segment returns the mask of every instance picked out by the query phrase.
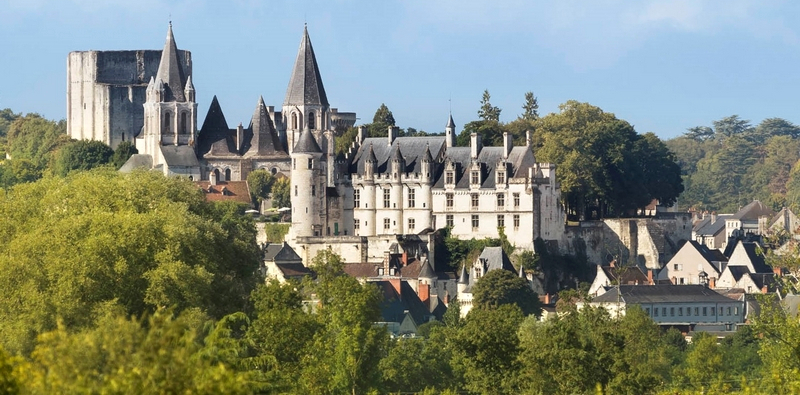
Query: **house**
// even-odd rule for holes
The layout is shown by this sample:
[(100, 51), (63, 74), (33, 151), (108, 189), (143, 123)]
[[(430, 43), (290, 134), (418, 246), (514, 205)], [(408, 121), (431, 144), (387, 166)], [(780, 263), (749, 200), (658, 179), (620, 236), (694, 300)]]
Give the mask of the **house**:
[(416, 335), (419, 326), (427, 322), (441, 319), (447, 308), (442, 305), (438, 305), (433, 308), (417, 294), (408, 282), (397, 278), (372, 282), (383, 293), (383, 300), (381, 307), (382, 325), (386, 325), (387, 329), (396, 336)]
[(486, 247), (470, 267), (464, 266), (459, 277), (457, 286), (458, 290), (457, 294), (460, 307), (461, 316), (465, 317), (472, 307), (473, 296), (472, 289), (479, 279), (492, 270), (507, 270), (517, 274), (510, 260), (501, 247)]
[(768, 207), (758, 200), (755, 200), (742, 208), (735, 214), (726, 220), (726, 239), (738, 235), (754, 234), (759, 235), (765, 234), (769, 220), (774, 217), (774, 212)]
[(660, 270), (657, 277), (659, 281), (669, 281), (676, 285), (695, 284), (701, 284), (701, 273), (705, 273), (706, 277), (712, 282), (719, 278), (720, 274), (728, 260), (719, 250), (712, 250), (696, 241), (692, 240), (686, 242), (670, 261)]
[(790, 234), (797, 233), (800, 228), (800, 218), (791, 210), (785, 207), (784, 207), (771, 219), (768, 225), (768, 229), (774, 232), (777, 231), (784, 231)]
[(267, 280), (272, 279), (276, 279), (282, 283), (289, 279), (300, 280), (306, 276), (315, 276), (314, 272), (303, 264), (302, 260), (296, 252), (286, 242), (277, 244), (265, 244), (262, 248), (263, 254), (261, 271)]
[[(744, 302), (726, 297), (703, 285), (659, 285), (645, 286), (623, 285), (612, 289), (591, 301), (590, 306), (606, 308), (612, 316), (624, 315), (627, 308), (631, 306), (638, 306), (660, 326), (679, 328), (682, 332), (697, 331), (735, 331), (737, 325), (744, 323)], [(585, 303), (578, 303), (580, 308)]]
[(249, 186), (246, 181), (217, 181), (213, 174), (210, 181), (196, 181), (195, 184), (203, 191), (206, 201), (232, 201), (244, 204), (252, 208), (252, 199), (250, 193)]
[(613, 260), (609, 266), (597, 265), (597, 273), (589, 289), (589, 295), (595, 297), (601, 295), (615, 285), (652, 285), (654, 282), (652, 270), (648, 270), (648, 274), (645, 274), (638, 266), (622, 267), (617, 267)]
[(727, 240), (725, 229), (727, 220), (733, 217), (733, 214), (724, 214), (718, 215), (714, 212), (709, 215), (705, 215), (694, 223), (692, 231), (692, 239), (703, 245), (711, 249), (723, 249)]
[(761, 246), (757, 243), (751, 242), (738, 241), (731, 254), (728, 260), (728, 265), (735, 266), (744, 266), (748, 268), (750, 273), (772, 273), (773, 271), (771, 267), (767, 265), (764, 256), (764, 252)]

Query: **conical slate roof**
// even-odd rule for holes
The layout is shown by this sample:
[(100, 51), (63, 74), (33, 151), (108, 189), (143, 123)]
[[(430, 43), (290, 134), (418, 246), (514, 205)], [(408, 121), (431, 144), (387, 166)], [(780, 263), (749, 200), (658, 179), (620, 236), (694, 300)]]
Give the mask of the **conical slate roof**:
[(320, 74), (311, 42), (306, 27), (304, 31), (300, 46), (285, 98), (284, 105), (318, 105), (327, 106), (329, 105)]
[(210, 106), (203, 124), (201, 131), (220, 130), (228, 131), (228, 125), (223, 113), (220, 105), (215, 94), (212, 99)]
[(373, 163), (377, 162), (377, 159), (374, 152), (372, 143), (370, 145), (369, 150), (366, 161), (373, 162)]
[(250, 128), (252, 135), (250, 139), (246, 154), (259, 156), (270, 155), (277, 153), (284, 152), (281, 145), (280, 140), (275, 130), (262, 97), (260, 97), (251, 120)]
[(460, 276), (458, 282), (460, 284), (468, 284), (469, 282), (468, 275), (466, 270), (466, 266), (465, 264), (462, 268)]
[(446, 126), (448, 128), (453, 128), (453, 130), (456, 126), (453, 119), (452, 114), (451, 115), (450, 113), (448, 122)]
[(432, 279), (437, 277), (435, 273), (430, 264), (430, 261), (427, 259), (425, 259), (421, 269), (418, 275), (418, 278), (428, 278)]
[(423, 161), (432, 162), (433, 160), (432, 155), (429, 148), (429, 144), (428, 147), (427, 145), (425, 151), (423, 154)]
[(294, 148), (292, 152), (303, 153), (322, 153), (322, 151), (311, 131), (307, 128), (302, 131)]
[(182, 102), (186, 101), (184, 93), (184, 73), (178, 57), (178, 50), (174, 39), (171, 22), (169, 26), (165, 45), (161, 55), (158, 71), (156, 76), (156, 80), (162, 80), (167, 89), (165, 101), (177, 101)]

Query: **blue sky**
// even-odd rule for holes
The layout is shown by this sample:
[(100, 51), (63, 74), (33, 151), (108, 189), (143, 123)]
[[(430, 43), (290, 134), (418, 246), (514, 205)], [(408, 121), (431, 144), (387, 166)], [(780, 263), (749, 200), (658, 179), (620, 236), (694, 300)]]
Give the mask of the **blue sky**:
[(476, 119), (482, 90), (489, 89), (494, 105), (502, 108), (501, 121), (510, 121), (520, 115), (525, 91), (536, 92), (542, 114), (558, 111), (559, 104), (571, 99), (591, 103), (632, 123), (640, 133), (651, 131), (666, 139), (692, 128), (735, 113), (755, 124), (768, 117), (782, 117), (799, 124), (800, 94), (800, 2), (762, 0), (562, 1), (490, 0), (321, 1), (195, 0), (0, 0), (0, 35), (3, 45), (0, 61), (0, 108), (9, 107), (18, 112), (38, 112), (49, 118), (60, 119), (65, 116), (66, 55), (74, 50), (161, 49), (170, 18), (179, 48), (192, 51), (200, 122), (204, 118), (212, 97), (217, 95), (231, 127), (240, 121), (247, 124), (260, 94), (268, 105), (281, 106), (305, 21), (308, 27), (331, 105), (343, 111), (356, 111), (363, 122), (369, 122), (380, 103), (389, 105), (399, 126), (442, 132), (451, 106), (457, 126)]

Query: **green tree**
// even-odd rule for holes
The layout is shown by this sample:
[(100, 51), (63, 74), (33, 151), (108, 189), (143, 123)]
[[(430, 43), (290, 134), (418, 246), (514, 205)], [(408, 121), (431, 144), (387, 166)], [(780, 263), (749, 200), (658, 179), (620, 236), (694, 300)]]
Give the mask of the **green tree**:
[(8, 188), (17, 184), (36, 181), (41, 177), (41, 172), (31, 161), (23, 159), (13, 159), (0, 162), (0, 188)]
[(256, 205), (260, 205), (262, 201), (269, 198), (273, 186), (276, 180), (274, 176), (270, 172), (265, 169), (258, 169), (251, 172), (250, 173), (247, 178), (247, 182), (250, 189), (251, 198)]
[(30, 160), (40, 169), (45, 169), (49, 164), (53, 152), (71, 140), (66, 133), (66, 122), (62, 120), (58, 122), (47, 120), (36, 114), (28, 114), (17, 119), (10, 125), (7, 135), (8, 142), (7, 152), (11, 154), (13, 158)]
[(488, 121), (499, 122), (500, 115), (501, 109), (497, 107), (491, 105), (490, 100), (490, 94), (488, 90), (484, 90), (481, 101), (481, 107), (478, 112), (478, 116), (484, 121)]
[(122, 167), (133, 154), (138, 154), (138, 150), (136, 148), (134, 144), (129, 141), (122, 141), (117, 147), (111, 159), (111, 163), (118, 169)]
[[(673, 158), (669, 151), (652, 136), (639, 136), (630, 124), (587, 103), (570, 101), (560, 106), (561, 112), (541, 118), (535, 125), (543, 143), (536, 153), (539, 160), (559, 164), (558, 176), (568, 215), (574, 219), (629, 215), (636, 209), (643, 207), (656, 197), (667, 202), (674, 201), (682, 189), (679, 167), (669, 165)], [(660, 171), (647, 171), (650, 164), (657, 164)], [(665, 180), (670, 185), (662, 185)]]
[(519, 340), (517, 336), (517, 332), (524, 316), (521, 310), (515, 304), (506, 304), (494, 309), (472, 309), (464, 320), (464, 324), (457, 332), (453, 340), (454, 354), (454, 363), (459, 369), (463, 369), (465, 379), (464, 386), (471, 393), (490, 394), (519, 393), (516, 377), (519, 366), (517, 358), (519, 351)]
[(740, 135), (750, 131), (752, 127), (749, 120), (740, 119), (738, 115), (732, 115), (713, 122), (714, 131), (716, 136), (725, 137), (730, 137), (736, 135)]
[(290, 179), (287, 177), (279, 177), (274, 182), (272, 186), (272, 205), (276, 208), (280, 208), (291, 207), (291, 201), (290, 188), (291, 190)]
[(723, 351), (717, 343), (716, 337), (699, 331), (693, 338), (691, 346), (689, 348), (686, 356), (684, 373), (689, 384), (695, 389), (710, 388), (714, 390), (723, 390), (724, 380), (725, 376), (723, 358)]
[(473, 304), (476, 309), (494, 309), (500, 306), (508, 304), (513, 304), (517, 306), (524, 315), (533, 315), (537, 316), (541, 315), (541, 306), (537, 294), (532, 290), (527, 281), (510, 271), (506, 270), (492, 270), (485, 274), (473, 287)]
[(55, 174), (65, 176), (71, 171), (78, 170), (88, 170), (111, 163), (114, 152), (111, 147), (99, 141), (93, 140), (78, 140), (67, 143), (56, 151), (52, 169)]
[(369, 137), (383, 137), (387, 136), (389, 126), (396, 126), (395, 120), (392, 113), (386, 105), (383, 102), (380, 107), (376, 111), (373, 117), (373, 123), (366, 125), (369, 133)]
[(538, 109), (539, 107), (537, 98), (534, 95), (534, 93), (529, 91), (525, 93), (525, 103), (522, 107), (523, 109), (523, 113), (520, 118), (527, 121), (534, 121), (539, 118)]
[(220, 341), (210, 342), (211, 334), (203, 332), (204, 327), (215, 327), (197, 312), (188, 311), (176, 317), (169, 311), (158, 311), (143, 320), (124, 318), (125, 314), (116, 309), (111, 309), (99, 316), (97, 326), (77, 331), (69, 331), (63, 325), (39, 336), (31, 361), (19, 369), (28, 391), (32, 393), (189, 393), (206, 394), (229, 393), (251, 393), (254, 389), (247, 376), (236, 372), (232, 366), (221, 363), (225, 354), (236, 351), (220, 347)]
[(701, 142), (710, 139), (714, 137), (714, 131), (712, 128), (705, 126), (695, 126), (697, 127), (688, 128), (686, 133), (682, 137)]
[(315, 334), (313, 343), (305, 357), (300, 379), (300, 387), (304, 393), (327, 394), (339, 394), (343, 393), (362, 394), (375, 390), (380, 384), (381, 380), (378, 364), (381, 357), (386, 352), (388, 333), (385, 328), (374, 325), (380, 318), (380, 306), (382, 296), (373, 284), (360, 284), (355, 278), (343, 274), (341, 258), (325, 249), (313, 259), (312, 267), (318, 275), (318, 281), (310, 288), (318, 299), (317, 312), (319, 320), (324, 323), (324, 327)]
[(187, 180), (171, 179), (155, 172), (136, 172), (124, 175), (109, 169), (85, 172), (75, 172), (64, 178), (47, 177), (34, 183), (20, 184), (0, 196), (0, 215), (5, 219), (0, 234), (4, 242), (0, 247), (0, 288), (8, 290), (0, 302), (0, 341), (8, 351), (28, 353), (36, 335), (56, 328), (58, 318), (68, 330), (89, 327), (92, 323), (93, 311), (105, 303), (117, 304), (128, 314), (139, 316), (160, 307), (176, 306), (178, 312), (191, 308), (200, 308), (216, 318), (244, 308), (247, 296), (255, 284), (254, 274), (259, 264), (259, 250), (255, 242), (255, 229), (251, 219), (236, 205), (207, 203), (195, 185)]

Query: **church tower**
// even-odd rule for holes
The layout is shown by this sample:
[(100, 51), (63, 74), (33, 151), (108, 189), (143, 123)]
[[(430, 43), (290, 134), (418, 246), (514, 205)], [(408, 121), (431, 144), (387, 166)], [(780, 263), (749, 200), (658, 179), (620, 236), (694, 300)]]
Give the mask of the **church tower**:
[[(288, 148), (291, 152), (296, 144), (300, 135), (307, 128), (318, 138), (327, 130), (332, 129), (330, 119), (329, 103), (325, 91), (309, 35), (305, 26), (303, 35), (283, 105), (282, 114), (284, 118), (283, 123), (286, 127), (286, 135)], [(325, 145), (331, 144), (326, 140)]]
[(197, 104), (195, 100), (195, 90), (192, 82), (191, 75), (187, 75), (186, 70), (192, 68), (182, 66), (170, 22), (164, 48), (162, 52), (158, 70), (156, 76), (151, 78), (146, 91), (146, 100), (144, 104), (144, 123), (141, 134), (142, 138), (137, 140), (136, 145), (139, 153), (152, 155), (154, 165), (165, 162), (162, 146), (189, 146), (193, 147), (196, 139), (197, 121)]
[(448, 122), (445, 129), (445, 137), (446, 147), (449, 148), (456, 146), (456, 126), (452, 117), (452, 114), (450, 114)]

